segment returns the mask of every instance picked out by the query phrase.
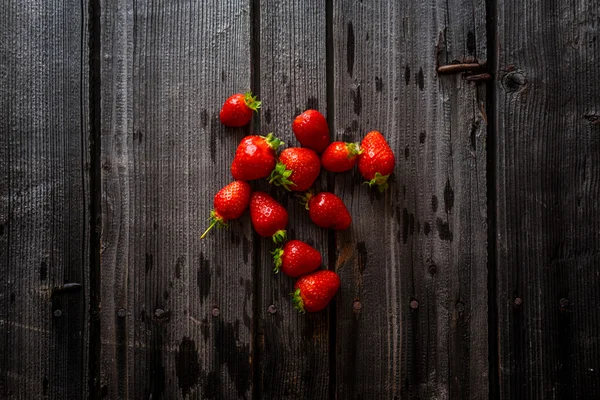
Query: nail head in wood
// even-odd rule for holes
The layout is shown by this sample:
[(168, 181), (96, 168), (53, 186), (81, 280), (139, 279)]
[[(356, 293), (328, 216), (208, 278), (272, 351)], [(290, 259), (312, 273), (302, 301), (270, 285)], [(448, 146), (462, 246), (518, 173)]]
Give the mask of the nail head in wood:
[(214, 317), (218, 317), (220, 314), (220, 309), (218, 307), (214, 307), (212, 310), (212, 316)]
[(412, 300), (410, 303), (410, 308), (414, 310), (416, 310), (419, 306), (419, 302), (416, 300)]

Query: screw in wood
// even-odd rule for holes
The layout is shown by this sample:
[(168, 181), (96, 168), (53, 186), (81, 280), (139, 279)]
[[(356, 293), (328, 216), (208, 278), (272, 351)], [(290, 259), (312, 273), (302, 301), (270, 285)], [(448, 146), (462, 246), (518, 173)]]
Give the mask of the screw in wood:
[(214, 317), (218, 317), (220, 314), (220, 309), (218, 307), (214, 307), (212, 310), (212, 316)]
[(559, 301), (560, 307), (563, 309), (567, 308), (569, 305), (569, 300), (565, 298), (561, 298)]
[(514, 301), (514, 305), (518, 307), (522, 305), (523, 303), (523, 299), (519, 297), (516, 297)]
[(410, 303), (410, 308), (414, 310), (416, 310), (419, 306), (419, 302), (416, 300), (412, 300)]

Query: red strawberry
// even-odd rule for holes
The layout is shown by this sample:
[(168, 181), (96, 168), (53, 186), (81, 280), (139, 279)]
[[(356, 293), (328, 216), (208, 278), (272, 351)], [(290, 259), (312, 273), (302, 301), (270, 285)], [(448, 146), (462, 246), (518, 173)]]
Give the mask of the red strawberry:
[(286, 228), (288, 221), (288, 214), (284, 207), (282, 206), (274, 199), (266, 193), (262, 192), (253, 192), (250, 199), (250, 214), (252, 223), (254, 228), (259, 235), (263, 237), (273, 237), (274, 243), (280, 243), (284, 241), (286, 236)]
[(328, 270), (321, 270), (302, 277), (297, 280), (294, 287), (295, 291), (292, 295), (292, 301), (295, 307), (302, 313), (306, 311), (311, 312), (316, 312), (324, 309), (335, 295), (340, 285), (340, 278), (336, 272)]
[(280, 269), (287, 275), (293, 277), (298, 277), (314, 271), (321, 265), (322, 259), (321, 254), (316, 249), (304, 242), (297, 240), (292, 240), (285, 243), (284, 248), (279, 248), (272, 252), (274, 259), (276, 274)]
[(363, 153), (359, 155), (358, 166), (360, 173), (367, 179), (370, 186), (377, 185), (381, 193), (388, 188), (387, 180), (394, 169), (395, 163), (395, 158), (394, 153), (381, 133), (376, 131), (371, 131), (363, 139), (361, 146)]
[(309, 211), (309, 215), (312, 221), (318, 226), (325, 228), (332, 228), (336, 230), (345, 230), (350, 226), (352, 219), (350, 214), (343, 202), (339, 197), (332, 193), (326, 192), (322, 192), (315, 195), (310, 191), (303, 197), (306, 203), (306, 207)]
[(261, 107), (261, 102), (256, 100), (252, 95), (251, 91), (244, 94), (239, 93), (231, 96), (226, 100), (220, 112), (220, 120), (225, 126), (232, 127), (241, 127), (247, 125), (251, 120), (253, 111), (257, 111)]
[(238, 146), (235, 155), (231, 168), (232, 175), (237, 180), (241, 180), (245, 181), (258, 179), (266, 177), (271, 173), (275, 166), (276, 162), (276, 156), (275, 152), (282, 142), (270, 133), (266, 137), (260, 136), (250, 136), (244, 137)]
[(320, 171), (320, 161), (318, 156), (313, 150), (305, 148), (287, 148), (280, 153), (278, 163), (270, 175), (269, 182), (279, 186), (283, 186), (286, 190), (301, 191), (305, 191), (310, 188), (319, 175)]
[(333, 142), (326, 148), (321, 157), (321, 163), (325, 169), (331, 172), (342, 172), (350, 170), (357, 163), (358, 155), (362, 153), (358, 143)]
[(202, 240), (214, 226), (227, 226), (227, 221), (239, 218), (243, 213), (247, 207), (250, 199), (251, 189), (248, 183), (241, 181), (235, 181), (220, 189), (214, 197), (214, 210), (211, 211), (211, 224), (201, 237)]
[(292, 125), (292, 129), (297, 139), (303, 146), (314, 150), (318, 153), (322, 153), (330, 142), (328, 125), (326, 119), (319, 111), (315, 110), (309, 109), (296, 117)]

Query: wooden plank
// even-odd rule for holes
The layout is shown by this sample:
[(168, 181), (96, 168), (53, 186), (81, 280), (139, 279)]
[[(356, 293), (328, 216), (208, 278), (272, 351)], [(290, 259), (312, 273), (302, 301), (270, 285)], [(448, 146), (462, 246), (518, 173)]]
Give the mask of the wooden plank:
[[(260, 4), (260, 95), (263, 105), (260, 115), (260, 129), (262, 133), (273, 132), (285, 142), (288, 147), (300, 147), (291, 130), (293, 118), (308, 108), (316, 108), (325, 114), (327, 99), (326, 69), (325, 0), (279, 2), (271, 0), (262, 0)], [(270, 240), (262, 239), (260, 243), (260, 259), (257, 271), (257, 317), (259, 321), (257, 337), (256, 391), (266, 398), (295, 399), (323, 398), (327, 396), (329, 375), (328, 354), (328, 315), (326, 311), (315, 314), (300, 315), (292, 306), (289, 293), (293, 291), (294, 279), (282, 274), (274, 275), (271, 252), (275, 246)], [(289, 214), (288, 238), (306, 241), (321, 252), (324, 262), (328, 259), (328, 245), (327, 232), (312, 224), (305, 209), (301, 206), (293, 194), (285, 194), (282, 188), (269, 188), (288, 210)], [(317, 189), (326, 189), (326, 178), (324, 173), (316, 185)]]
[(87, 80), (87, 24), (86, 1), (4, 1), (0, 8), (0, 189), (0, 398), (87, 398), (87, 370), (86, 352), (88, 340), (87, 281), (89, 270), (88, 179), (86, 170), (88, 129)]
[(498, 55), (496, 103), (498, 218), (497, 254), (500, 398), (520, 399), (571, 398), (591, 399), (600, 397), (600, 257), (600, 217), (598, 205), (600, 189), (600, 68), (598, 61), (600, 30), (598, 1), (539, 1), (531, 2), (505, 1), (498, 4), (497, 51)]
[(231, 229), (213, 232), (210, 238), (201, 242), (198, 237), (206, 227), (214, 193), (232, 179), (229, 170), (233, 150), (247, 129), (227, 129), (220, 124), (218, 114), (223, 101), (232, 93), (248, 90), (250, 83), (249, 2), (180, 2), (162, 1), (106, 2), (102, 3), (102, 163), (103, 211), (102, 260), (102, 392), (109, 398), (248, 398), (251, 391), (252, 265), (253, 256), (250, 224), (247, 216), (231, 224)]
[(354, 218), (350, 231), (338, 234), (336, 239), (338, 254), (336, 268), (341, 275), (342, 287), (337, 306), (337, 398), (488, 398), (487, 329), (486, 212), (486, 138), (485, 91), (483, 87), (467, 81), (459, 74), (438, 76), (435, 67), (452, 62), (485, 62), (485, 6), (483, 1), (448, 1), (401, 2), (383, 1), (335, 1), (334, 6), (335, 132), (338, 140), (359, 142), (369, 130), (380, 130), (396, 153), (397, 165), (390, 189), (383, 196), (369, 189), (357, 171), (336, 176), (334, 191), (344, 199)]

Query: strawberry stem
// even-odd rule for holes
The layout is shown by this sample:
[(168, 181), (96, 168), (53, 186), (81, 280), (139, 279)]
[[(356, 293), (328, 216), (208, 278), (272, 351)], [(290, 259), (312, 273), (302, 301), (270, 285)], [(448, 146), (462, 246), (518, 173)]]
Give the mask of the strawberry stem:
[(287, 191), (291, 191), (290, 186), (296, 185), (289, 179), (288, 178), (292, 175), (293, 171), (286, 168), (285, 164), (282, 163), (278, 161), (276, 165), (269, 177), (269, 183), (284, 187)]
[(272, 236), (274, 243), (278, 245), (284, 243), (287, 237), (287, 234), (285, 230), (277, 230), (273, 236)]
[(352, 158), (354, 156), (362, 154), (365, 150), (361, 149), (359, 143), (346, 143), (346, 147), (349, 154), (348, 153), (348, 158)]
[(370, 187), (377, 186), (380, 192), (382, 193), (390, 186), (387, 182), (388, 178), (389, 178), (390, 174), (386, 175), (382, 175), (378, 172), (377, 171), (374, 178), (370, 181), (368, 181), (364, 182), (370, 186)]
[(223, 219), (215, 210), (211, 210), (211, 216), (209, 220), (211, 221), (210, 225), (205, 232), (201, 235), (200, 239), (204, 239), (209, 232), (216, 226), (220, 228), (227, 226), (227, 224)]
[(278, 138), (273, 135), (273, 133), (270, 133), (266, 136), (259, 136), (263, 139), (264, 139), (267, 144), (275, 151), (282, 145), (286, 144), (283, 142)]
[(305, 312), (303, 301), (301, 297), (301, 293), (299, 288), (295, 290), (295, 292), (289, 294), (292, 296), (292, 301), (293, 305), (299, 312), (304, 314), (306, 311)]
[(310, 199), (314, 196), (314, 192), (313, 190), (309, 190), (302, 195), (298, 195), (298, 196), (300, 199), (300, 204), (304, 206), (307, 209), (305, 210), (309, 210), (309, 203)]
[(276, 274), (280, 272), (280, 268), (282, 265), (282, 257), (284, 253), (283, 248), (279, 247), (270, 253), (273, 255), (273, 259), (275, 266), (274, 271)]
[(246, 92), (244, 95), (244, 100), (247, 106), (254, 111), (257, 111), (261, 106), (261, 101), (257, 101), (256, 96), (253, 96), (251, 92)]

